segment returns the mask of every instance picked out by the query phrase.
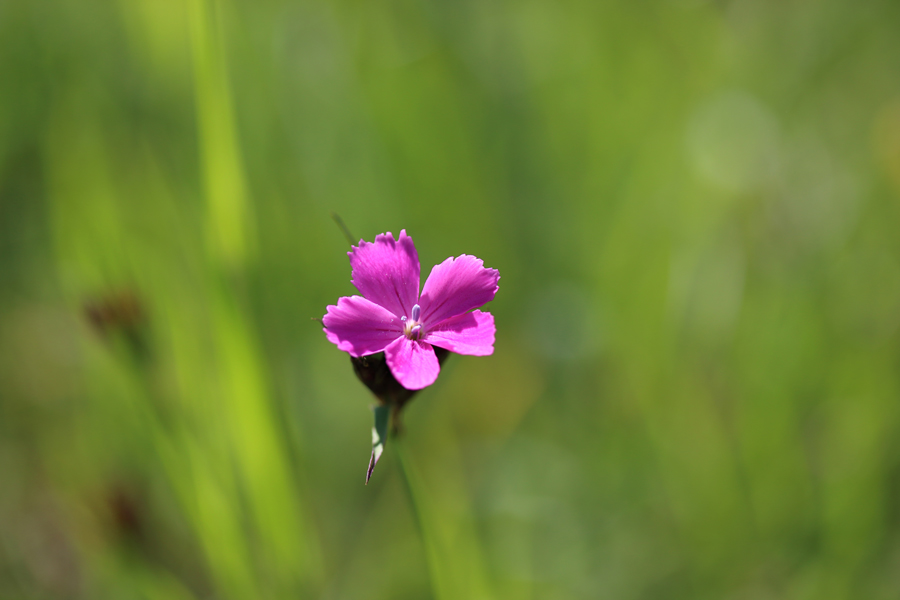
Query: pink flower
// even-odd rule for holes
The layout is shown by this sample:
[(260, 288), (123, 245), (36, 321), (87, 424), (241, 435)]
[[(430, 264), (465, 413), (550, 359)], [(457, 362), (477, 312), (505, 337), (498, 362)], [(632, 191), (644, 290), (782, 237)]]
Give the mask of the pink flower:
[(452, 257), (433, 267), (419, 296), (420, 264), (412, 238), (403, 230), (396, 241), (390, 232), (377, 236), (373, 244), (362, 241), (348, 253), (352, 269), (352, 283), (364, 296), (341, 297), (336, 305), (329, 305), (323, 323), (327, 339), (355, 358), (384, 351), (389, 370), (401, 385), (410, 390), (419, 390), (435, 382), (440, 369), (433, 345), (459, 354), (483, 356), (492, 354), (495, 337), (494, 319), (490, 313), (474, 310), (494, 298), (498, 288), (499, 272), (485, 267), (482, 260), (468, 255)]

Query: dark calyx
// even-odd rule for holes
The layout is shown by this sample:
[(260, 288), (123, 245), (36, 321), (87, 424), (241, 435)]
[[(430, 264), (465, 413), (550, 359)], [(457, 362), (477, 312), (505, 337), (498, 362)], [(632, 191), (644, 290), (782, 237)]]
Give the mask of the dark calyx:
[[(395, 429), (399, 429), (399, 413), (403, 406), (420, 390), (410, 390), (403, 387), (393, 376), (386, 362), (384, 352), (357, 358), (350, 356), (354, 371), (357, 376), (383, 404), (392, 406), (392, 410)], [(440, 364), (442, 365), (450, 354), (448, 350), (434, 346), (434, 350)]]

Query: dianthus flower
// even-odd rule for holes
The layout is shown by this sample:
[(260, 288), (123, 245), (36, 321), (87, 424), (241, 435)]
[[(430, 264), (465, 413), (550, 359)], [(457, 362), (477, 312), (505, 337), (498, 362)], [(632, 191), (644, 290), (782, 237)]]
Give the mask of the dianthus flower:
[(413, 239), (402, 230), (397, 241), (390, 232), (376, 236), (374, 244), (361, 241), (348, 254), (352, 270), (352, 282), (363, 296), (341, 297), (336, 305), (329, 305), (323, 319), (324, 331), (329, 341), (356, 358), (382, 352), (392, 375), (407, 390), (418, 390), (433, 384), (439, 375), (440, 367), (434, 346), (465, 355), (483, 356), (492, 354), (495, 337), (495, 326), (492, 314), (475, 309), (493, 299), (498, 289), (498, 270), (483, 267), (483, 260), (467, 255), (447, 259), (433, 267), (419, 295), (420, 265)]

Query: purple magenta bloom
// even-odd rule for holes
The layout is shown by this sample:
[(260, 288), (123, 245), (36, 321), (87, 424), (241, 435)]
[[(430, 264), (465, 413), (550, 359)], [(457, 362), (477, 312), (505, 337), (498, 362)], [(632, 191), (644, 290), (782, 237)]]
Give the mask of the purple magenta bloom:
[(438, 376), (440, 367), (433, 345), (459, 354), (483, 356), (492, 354), (495, 337), (494, 319), (490, 313), (474, 310), (493, 299), (498, 289), (498, 270), (483, 267), (483, 260), (467, 255), (447, 259), (433, 268), (419, 295), (420, 265), (413, 241), (403, 229), (397, 241), (390, 232), (377, 236), (373, 244), (362, 241), (348, 253), (352, 270), (352, 282), (362, 295), (339, 298), (337, 305), (329, 305), (323, 323), (327, 339), (355, 358), (383, 352), (392, 375), (405, 389), (416, 390), (432, 385)]

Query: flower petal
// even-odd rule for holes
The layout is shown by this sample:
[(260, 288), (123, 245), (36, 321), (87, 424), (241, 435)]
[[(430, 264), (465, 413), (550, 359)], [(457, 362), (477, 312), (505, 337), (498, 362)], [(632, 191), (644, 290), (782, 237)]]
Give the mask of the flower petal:
[(374, 243), (362, 241), (348, 253), (352, 269), (352, 283), (366, 298), (387, 309), (398, 317), (409, 316), (412, 307), (417, 303), (419, 289), (420, 265), (416, 249), (412, 240), (403, 229), (396, 242), (390, 232), (377, 236)]
[(360, 296), (340, 297), (337, 305), (328, 305), (326, 314), (323, 318), (324, 330), (329, 341), (337, 345), (339, 350), (345, 351), (356, 357), (377, 353), (381, 351), (398, 337), (402, 337), (402, 324), (399, 318), (383, 307)]
[(432, 346), (428, 343), (421, 340), (411, 340), (405, 337), (401, 337), (385, 348), (385, 355), (388, 366), (392, 374), (405, 389), (417, 390), (431, 385), (437, 378), (440, 370), (440, 366)]
[(470, 313), (466, 313), (443, 321), (429, 330), (424, 339), (431, 344), (464, 355), (483, 356), (492, 355), (496, 331), (493, 316), (489, 313), (477, 310)]
[(496, 269), (484, 268), (482, 260), (470, 255), (461, 255), (455, 259), (451, 257), (434, 267), (424, 285), (420, 301), (422, 309), (422, 321), (428, 324), (436, 324), (446, 319), (460, 315), (472, 309), (477, 308), (492, 300), (498, 288), (499, 273)]

